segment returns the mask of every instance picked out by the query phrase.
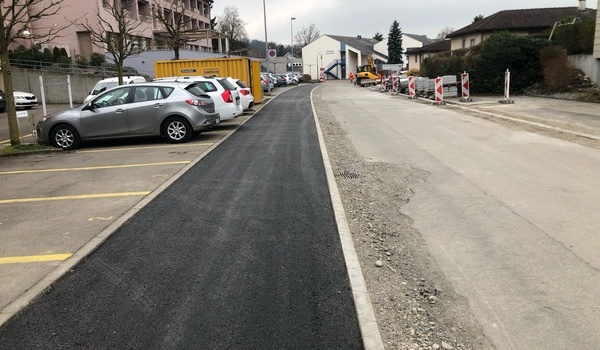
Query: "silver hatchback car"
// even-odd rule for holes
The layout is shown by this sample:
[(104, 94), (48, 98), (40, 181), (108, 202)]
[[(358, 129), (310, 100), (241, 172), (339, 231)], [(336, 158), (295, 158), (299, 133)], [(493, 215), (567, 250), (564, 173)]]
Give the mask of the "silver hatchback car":
[(77, 149), (82, 141), (147, 136), (160, 136), (172, 143), (181, 143), (189, 141), (193, 134), (208, 130), (220, 123), (219, 115), (215, 110), (214, 101), (195, 83), (160, 82), (162, 83), (142, 83), (118, 86), (104, 92), (81, 106), (43, 117), (36, 127), (38, 142), (67, 150)]

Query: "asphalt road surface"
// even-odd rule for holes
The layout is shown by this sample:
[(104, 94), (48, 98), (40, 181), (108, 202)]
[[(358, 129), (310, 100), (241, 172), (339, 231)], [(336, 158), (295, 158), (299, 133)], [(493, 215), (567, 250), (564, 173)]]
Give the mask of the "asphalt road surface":
[(359, 349), (363, 347), (331, 203), (309, 99), (311, 86), (302, 86), (284, 93), (264, 107), (247, 123), (125, 224), (101, 246), (68, 274), (64, 276), (0, 330), (0, 347), (6, 349)]

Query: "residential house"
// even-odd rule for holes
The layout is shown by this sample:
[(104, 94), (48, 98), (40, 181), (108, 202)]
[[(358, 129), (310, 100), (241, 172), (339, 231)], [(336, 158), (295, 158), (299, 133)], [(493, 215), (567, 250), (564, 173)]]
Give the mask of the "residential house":
[(479, 44), (495, 33), (505, 31), (518, 35), (537, 36), (543, 35), (553, 28), (554, 24), (562, 20), (579, 18), (583, 20), (595, 20), (597, 12), (595, 9), (590, 9), (586, 8), (585, 1), (579, 1), (579, 7), (542, 8), (509, 10), (501, 11), (477, 21), (449, 34), (445, 37), (451, 40), (451, 50), (473, 47)]
[(356, 75), (358, 66), (366, 65), (369, 55), (373, 58), (376, 64), (381, 64), (387, 62), (388, 56), (376, 50), (375, 45), (379, 42), (371, 38), (362, 38), (360, 35), (355, 37), (332, 35), (321, 35), (319, 38), (302, 48), (303, 74), (308, 74), (313, 79), (318, 79), (321, 71), (326, 79), (347, 79), (350, 72)]
[(420, 70), (420, 66), (424, 59), (432, 56), (438, 54), (451, 51), (451, 41), (448, 39), (436, 41), (428, 45), (422, 47), (412, 48), (407, 49), (407, 61), (409, 69), (414, 70)]

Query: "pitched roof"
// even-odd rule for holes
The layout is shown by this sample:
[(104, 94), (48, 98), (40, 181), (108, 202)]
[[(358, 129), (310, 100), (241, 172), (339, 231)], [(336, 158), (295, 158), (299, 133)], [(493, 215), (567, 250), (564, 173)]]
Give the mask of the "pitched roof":
[(506, 10), (498, 12), (451, 33), (445, 36), (451, 38), (473, 33), (492, 32), (506, 30), (538, 30), (552, 27), (556, 22), (566, 18), (596, 19), (596, 9), (587, 9), (581, 12), (578, 7), (562, 7), (560, 8), (541, 8), (514, 10)]
[(407, 54), (427, 53), (450, 52), (451, 50), (451, 40), (440, 40), (434, 42), (431, 44), (416, 48), (411, 48), (407, 49)]
[(374, 45), (378, 43), (378, 41), (372, 38), (353, 37), (333, 35), (325, 35), (337, 41), (342, 42), (349, 46), (361, 51), (361, 53), (366, 54), (377, 54), (381, 56), (388, 57), (374, 50)]
[(429, 38), (425, 35), (419, 35), (407, 33), (403, 33), (402, 35), (413, 39), (422, 43), (423, 43), (423, 46), (431, 44), (436, 42), (436, 40), (434, 39)]

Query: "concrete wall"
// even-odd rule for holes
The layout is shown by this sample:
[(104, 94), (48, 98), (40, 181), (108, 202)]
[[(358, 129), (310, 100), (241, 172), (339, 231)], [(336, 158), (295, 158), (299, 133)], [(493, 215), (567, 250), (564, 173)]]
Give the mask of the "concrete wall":
[[(55, 73), (47, 71), (31, 70), (12, 68), (13, 85), (14, 89), (33, 93), (38, 99), (38, 104), (42, 105), (41, 97), (41, 93), (39, 77), (43, 76), (45, 100), (47, 104), (68, 104), (69, 102), (67, 83), (67, 74), (61, 73)], [(81, 104), (97, 82), (103, 79), (103, 77), (91, 75), (74, 74), (70, 74), (71, 90), (74, 105)]]
[(593, 83), (598, 84), (600, 77), (600, 60), (596, 59), (593, 55), (568, 55), (568, 61), (574, 66), (579, 69), (583, 71), (590, 79)]

